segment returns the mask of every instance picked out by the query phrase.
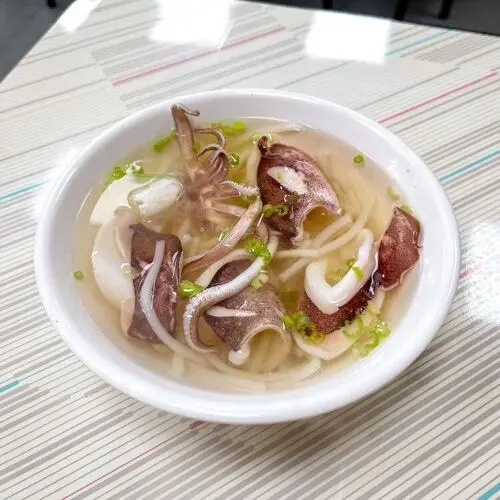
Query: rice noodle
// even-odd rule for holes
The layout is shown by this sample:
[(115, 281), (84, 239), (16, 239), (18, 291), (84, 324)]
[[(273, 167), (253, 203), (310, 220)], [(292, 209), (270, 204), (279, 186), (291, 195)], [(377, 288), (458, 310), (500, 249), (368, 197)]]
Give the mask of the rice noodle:
[(205, 383), (209, 386), (215, 383), (219, 383), (223, 388), (232, 387), (239, 389), (243, 389), (254, 392), (265, 392), (267, 388), (265, 382), (261, 381), (242, 378), (232, 377), (220, 371), (215, 371), (211, 368), (207, 368), (199, 365), (191, 365), (189, 369), (192, 375), (195, 375), (197, 379), (203, 383)]
[(321, 366), (321, 360), (318, 358), (310, 358), (308, 362), (294, 369), (281, 372), (268, 373), (264, 374), (257, 373), (253, 373), (235, 368), (229, 366), (224, 362), (215, 354), (208, 354), (207, 357), (208, 361), (217, 369), (221, 372), (235, 377), (253, 381), (270, 382), (294, 382), (302, 380), (311, 376), (319, 370)]
[(165, 240), (161, 240), (156, 242), (154, 257), (145, 278), (140, 291), (140, 304), (143, 311), (148, 322), (156, 336), (175, 353), (185, 357), (196, 363), (206, 364), (205, 358), (191, 349), (187, 346), (182, 344), (174, 338), (164, 327), (159, 320), (153, 306), (154, 287), (163, 259), (165, 251)]
[(176, 376), (181, 377), (185, 372), (185, 362), (184, 357), (183, 357), (179, 354), (176, 352), (174, 352), (172, 360), (172, 368), (173, 372)]
[(254, 145), (249, 156), (247, 163), (246, 171), (247, 183), (252, 186), (257, 186), (257, 172), (260, 161), (261, 154), (257, 146), (258, 145)]
[(261, 371), (270, 372), (276, 370), (280, 364), (281, 364), (291, 351), (292, 343), (291, 337), (288, 335), (283, 336), (283, 342), (280, 343), (280, 347), (273, 349), (269, 349), (269, 354), (265, 360), (264, 366), (261, 367)]
[(255, 352), (251, 357), (248, 363), (248, 371), (254, 373), (260, 373), (262, 370), (262, 366), (264, 362), (265, 357), (269, 350), (269, 346), (271, 339), (271, 335), (261, 334), (259, 339), (254, 340), (254, 345), (257, 341), (259, 346), (251, 346)]
[[(376, 198), (373, 198), (370, 203), (366, 204), (363, 211), (359, 217), (349, 230), (333, 241), (319, 248), (285, 250), (277, 253), (275, 257), (276, 258), (304, 257), (311, 260), (319, 258), (338, 249), (348, 243), (357, 236), (357, 235), (364, 227), (371, 213)], [(290, 268), (286, 271), (290, 272)]]

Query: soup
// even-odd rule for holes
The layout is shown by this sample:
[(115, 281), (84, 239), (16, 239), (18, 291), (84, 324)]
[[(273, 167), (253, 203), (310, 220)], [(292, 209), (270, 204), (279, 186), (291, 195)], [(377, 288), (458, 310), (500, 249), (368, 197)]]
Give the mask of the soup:
[(89, 195), (78, 218), (74, 278), (82, 288), (82, 297), (99, 296), (98, 306), (85, 302), (102, 329), (111, 329), (134, 347), (159, 360), (169, 375), (194, 384), (218, 389), (256, 392), (300, 385), (367, 355), (390, 334), (387, 307), (399, 292), (404, 275), (418, 262), (420, 223), (386, 176), (365, 155), (336, 138), (299, 124), (251, 118), (208, 124), (181, 104), (172, 106), (175, 128), (152, 144), (143, 145), (111, 170)]

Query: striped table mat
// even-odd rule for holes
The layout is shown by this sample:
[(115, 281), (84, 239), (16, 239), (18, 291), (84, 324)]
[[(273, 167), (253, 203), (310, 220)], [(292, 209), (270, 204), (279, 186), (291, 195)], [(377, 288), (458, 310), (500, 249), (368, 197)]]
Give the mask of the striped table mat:
[[(0, 261), (0, 498), (5, 499), (295, 499), (488, 499), (500, 494), (500, 49), (500, 38), (344, 15), (221, 0), (210, 2), (210, 8), (201, 0), (164, 1), (142, 0), (78, 0), (0, 85), (0, 242), (3, 257)], [(378, 393), (342, 410), (310, 420), (266, 427), (227, 426), (192, 421), (158, 411), (129, 398), (101, 381), (70, 353), (47, 319), (36, 290), (32, 257), (36, 222), (50, 183), (89, 141), (113, 123), (139, 109), (180, 93), (226, 87), (273, 87), (319, 96), (356, 109), (389, 127), (421, 155), (445, 187), (456, 212), (461, 231), (463, 259), (457, 295), (445, 323), (428, 349), (403, 375)]]

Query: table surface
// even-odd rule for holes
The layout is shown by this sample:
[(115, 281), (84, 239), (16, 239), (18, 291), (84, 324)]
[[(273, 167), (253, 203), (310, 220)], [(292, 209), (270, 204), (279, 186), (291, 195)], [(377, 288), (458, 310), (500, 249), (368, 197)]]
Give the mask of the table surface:
[[(0, 263), (0, 499), (64, 498), (271, 499), (283, 498), (422, 499), (492, 498), (500, 492), (500, 329), (500, 38), (360, 17), (221, 0), (207, 6), (203, 0), (164, 1), (142, 0), (78, 0), (0, 86), (0, 241), (3, 257)], [(443, 185), (455, 209), (462, 236), (462, 265), (457, 294), (445, 323), (428, 349), (401, 377), (377, 393), (342, 410), (310, 420), (264, 427), (207, 424), (166, 414), (139, 403), (102, 382), (69, 351), (48, 320), (36, 290), (32, 256), (37, 218), (51, 182), (92, 138), (128, 114), (173, 95), (225, 87), (273, 87), (319, 96), (356, 109), (390, 128), (423, 157)]]

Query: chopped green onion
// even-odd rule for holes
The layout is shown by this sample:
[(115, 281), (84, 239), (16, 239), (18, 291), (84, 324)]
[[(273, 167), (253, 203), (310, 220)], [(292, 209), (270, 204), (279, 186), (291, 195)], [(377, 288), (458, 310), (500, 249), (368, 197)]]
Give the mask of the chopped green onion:
[(202, 291), (203, 287), (195, 283), (188, 280), (182, 280), (179, 285), (178, 294), (183, 297), (190, 298)]
[(404, 204), (399, 207), (402, 211), (403, 211), (411, 215), (413, 212), (411, 208), (411, 207), (406, 204)]
[(306, 327), (304, 330), (299, 332), (303, 339), (312, 344), (317, 344), (322, 343), (325, 339), (325, 334), (321, 332), (320, 332), (314, 327)]
[(390, 335), (390, 329), (386, 322), (378, 320), (372, 330), (378, 337), (383, 338), (384, 338)]
[(352, 347), (352, 351), (362, 357), (366, 357), (369, 353), (370, 352), (370, 348), (363, 344), (364, 343), (356, 342)]
[(353, 271), (358, 279), (362, 279), (364, 275), (362, 269), (357, 266), (352, 266), (350, 269)]
[(262, 209), (262, 214), (263, 212), (264, 217), (269, 217), (275, 214), (276, 215), (281, 217), (286, 215), (289, 213), (289, 209), (287, 205), (281, 204), (275, 204), (277, 205), (269, 204), (265, 204)]
[(127, 168), (126, 173), (132, 175), (140, 175), (145, 173), (143, 168), (142, 165), (138, 164), (135, 162), (134, 162)]
[(364, 164), (364, 162), (365, 160), (363, 155), (359, 154), (353, 158), (353, 161), (354, 163), (359, 165)]
[(269, 280), (269, 276), (265, 272), (261, 272), (258, 277), (251, 281), (251, 287), (255, 290), (261, 289), (268, 280)]
[(106, 182), (105, 181), (106, 186), (110, 185), (113, 182), (122, 178), (126, 175), (126, 170), (128, 170), (124, 167), (119, 165), (115, 165), (108, 176), (107, 175)]
[(227, 156), (229, 162), (231, 166), (236, 166), (239, 164), (240, 160), (240, 158), (238, 154), (234, 153), (229, 153)]
[(398, 200), (400, 199), (400, 195), (395, 191), (393, 187), (389, 187), (388, 190), (388, 195), (394, 200)]
[(78, 281), (82, 281), (84, 278), (83, 272), (79, 270), (77, 270), (72, 273), (74, 280)]
[(165, 148), (175, 136), (176, 133), (174, 128), (169, 133), (157, 139), (153, 144), (153, 148), (156, 152), (160, 152), (164, 150)]
[(238, 120), (232, 123), (214, 122), (211, 124), (211, 128), (215, 128), (220, 130), (227, 136), (234, 136), (239, 135), (246, 131), (246, 126), (242, 121)]
[(380, 341), (380, 339), (378, 335), (372, 330), (367, 333), (369, 340), (364, 340), (364, 345), (370, 349), (374, 349), (379, 345)]
[(325, 334), (317, 330), (316, 326), (303, 311), (298, 311), (293, 314), (283, 316), (283, 322), (286, 328), (289, 329), (295, 328), (304, 340), (309, 343), (315, 344), (323, 342), (325, 337)]
[(258, 238), (251, 236), (253, 237), (247, 237), (243, 242), (244, 249), (250, 254), (256, 258), (262, 258), (266, 266), (271, 259), (271, 254), (267, 246), (263, 241)]
[(231, 229), (232, 228), (228, 227), (221, 232), (218, 238), (219, 243), (220, 242), (224, 240), (228, 235)]
[(253, 144), (257, 144), (258, 141), (264, 136), (268, 139), (268, 143), (272, 143), (273, 142), (273, 138), (271, 134), (269, 133), (261, 134), (263, 133), (256, 133), (251, 136), (251, 141)]
[(363, 332), (363, 322), (362, 318), (358, 315), (352, 321), (347, 323), (343, 328), (342, 331), (345, 336), (349, 338), (356, 338), (360, 337)]
[(348, 269), (350, 269), (356, 261), (356, 259), (355, 258), (351, 258), (346, 261), (346, 262)]
[(292, 329), (295, 325), (295, 320), (293, 316), (289, 315), (284, 315), (283, 318), (283, 322), (286, 329)]
[(325, 278), (328, 284), (332, 286), (336, 284), (341, 281), (344, 277), (346, 273), (346, 271), (338, 270), (335, 270), (327, 272)]

